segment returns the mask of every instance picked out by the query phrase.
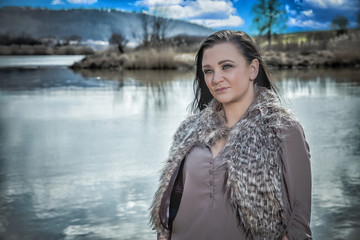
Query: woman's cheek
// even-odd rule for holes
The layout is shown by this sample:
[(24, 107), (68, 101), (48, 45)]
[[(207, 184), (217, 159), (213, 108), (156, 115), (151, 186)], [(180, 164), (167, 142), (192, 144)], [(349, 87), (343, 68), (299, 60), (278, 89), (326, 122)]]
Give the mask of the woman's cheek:
[(210, 92), (212, 93), (212, 89), (211, 80), (208, 78), (210, 77), (206, 78), (205, 77), (205, 82)]

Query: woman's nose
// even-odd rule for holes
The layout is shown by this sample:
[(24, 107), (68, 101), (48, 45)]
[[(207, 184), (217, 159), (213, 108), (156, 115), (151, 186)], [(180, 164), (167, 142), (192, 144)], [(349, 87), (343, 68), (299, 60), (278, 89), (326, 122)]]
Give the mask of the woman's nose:
[(221, 72), (216, 72), (214, 71), (212, 82), (212, 84), (217, 84), (223, 81), (224, 79), (223, 74), (222, 76)]

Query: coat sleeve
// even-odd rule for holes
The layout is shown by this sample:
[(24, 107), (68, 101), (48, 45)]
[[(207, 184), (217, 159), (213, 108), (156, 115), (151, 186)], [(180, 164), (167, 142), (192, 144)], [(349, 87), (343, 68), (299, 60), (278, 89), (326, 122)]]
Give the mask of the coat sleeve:
[(283, 195), (285, 212), (284, 210), (284, 222), (286, 226), (286, 235), (290, 240), (297, 239), (312, 239), (310, 226), (311, 206), (311, 192), (312, 186), (311, 173), (310, 152), (308, 143), (306, 141), (302, 127), (298, 123), (294, 123), (285, 130), (285, 138), (282, 143), (283, 176)]

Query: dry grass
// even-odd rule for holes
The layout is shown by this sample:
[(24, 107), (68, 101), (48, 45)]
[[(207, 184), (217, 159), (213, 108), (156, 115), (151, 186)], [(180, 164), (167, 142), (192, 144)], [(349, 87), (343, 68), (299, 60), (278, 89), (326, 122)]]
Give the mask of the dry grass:
[(194, 66), (194, 62), (188, 59), (179, 57), (177, 53), (173, 49), (167, 48), (169, 49), (150, 49), (137, 51), (127, 54), (123, 55), (124, 59), (124, 68), (127, 69), (175, 69), (190, 68)]
[(360, 63), (360, 53), (359, 49), (360, 43), (360, 30), (359, 32), (355, 32), (351, 34), (345, 35), (344, 35), (331, 39), (328, 45), (328, 49), (332, 51), (334, 54), (334, 63), (342, 63), (346, 65), (349, 65), (355, 62)]
[(336, 31), (325, 31), (305, 32), (293, 33), (289, 34), (273, 35), (272, 40), (272, 44), (273, 45), (269, 46), (266, 38), (262, 37), (255, 37), (255, 40), (260, 48), (266, 51), (270, 50), (277, 51), (290, 51), (325, 50), (329, 50), (333, 45), (338, 46), (339, 40), (344, 39), (352, 41), (360, 41), (360, 29), (349, 29), (346, 33), (339, 36)]
[(80, 62), (73, 65), (73, 68), (81, 68), (104, 69), (188, 69), (194, 67), (194, 58), (189, 54), (177, 54), (174, 50), (170, 48), (166, 49), (144, 49), (136, 51), (129, 52), (124, 54), (120, 54), (115, 48), (111, 48), (104, 51), (91, 56), (87, 57)]
[(288, 68), (319, 67), (323, 66), (328, 67), (354, 66), (358, 67), (360, 64), (360, 52), (357, 50), (360, 45), (360, 30), (353, 29), (346, 34), (337, 36), (335, 31), (298, 33), (294, 34), (280, 35), (275, 38), (271, 47), (268, 46), (264, 39), (256, 39), (263, 52), (264, 60), (268, 65), (283, 68)]
[[(279, 35), (274, 38), (273, 44), (270, 48), (260, 39), (256, 37), (256, 41), (260, 46), (263, 52), (264, 61), (269, 65), (273, 67), (284, 68), (301, 68), (316, 67), (360, 66), (360, 53), (357, 49), (360, 44), (360, 30), (353, 29), (344, 35), (337, 36), (335, 31), (315, 32), (311, 32)], [(74, 64), (73, 68), (110, 69), (193, 69), (195, 65), (195, 53), (187, 51), (179, 51), (180, 47), (170, 47), (165, 45), (161, 48), (147, 48), (143, 47), (135, 50), (129, 50), (124, 54), (120, 54), (116, 48), (110, 48), (106, 50), (87, 57), (79, 63)], [(188, 47), (190, 43), (194, 45), (199, 44), (195, 40), (183, 45)]]

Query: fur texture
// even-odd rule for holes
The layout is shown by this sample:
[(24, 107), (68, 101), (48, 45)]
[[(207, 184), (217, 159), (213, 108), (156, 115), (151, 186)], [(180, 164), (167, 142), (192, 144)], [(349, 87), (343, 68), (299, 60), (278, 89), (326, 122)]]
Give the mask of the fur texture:
[(206, 143), (212, 146), (219, 138), (229, 137), (221, 156), (226, 160), (227, 171), (226, 176), (225, 189), (228, 194), (230, 202), (237, 213), (240, 225), (250, 237), (258, 239), (279, 239), (284, 230), (283, 217), (283, 207), (281, 187), (282, 168), (281, 153), (281, 142), (284, 138), (283, 133), (286, 127), (296, 121), (292, 115), (279, 104), (277, 97), (273, 92), (261, 87), (255, 87), (255, 100), (240, 120), (232, 128), (228, 128), (225, 123), (225, 115), (221, 104), (214, 99), (210, 103), (208, 107), (201, 112), (191, 116), (182, 123), (175, 134), (169, 156), (161, 175), (159, 188), (155, 194), (151, 209), (151, 223), (158, 232), (168, 238), (170, 234), (161, 224), (159, 213), (162, 198), (169, 184), (170, 178), (194, 145)]

